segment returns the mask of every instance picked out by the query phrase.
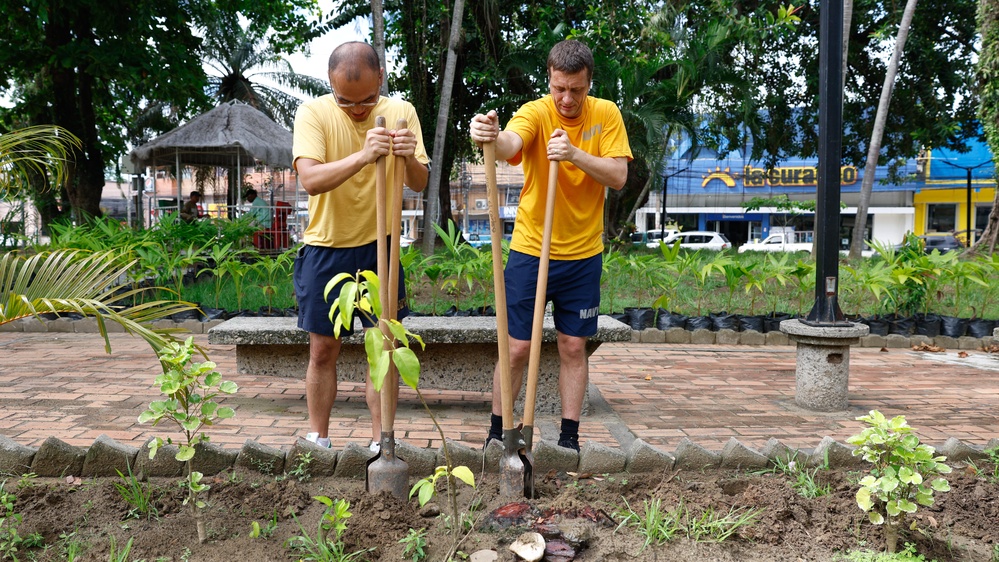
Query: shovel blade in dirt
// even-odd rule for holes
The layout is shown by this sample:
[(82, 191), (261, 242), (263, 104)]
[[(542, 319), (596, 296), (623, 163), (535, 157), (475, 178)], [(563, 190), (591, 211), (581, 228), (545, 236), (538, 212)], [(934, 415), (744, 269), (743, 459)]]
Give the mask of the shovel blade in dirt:
[(379, 453), (367, 462), (367, 472), (366, 489), (369, 493), (376, 494), (383, 492), (388, 492), (397, 498), (405, 500), (408, 493), (408, 485), (409, 469), (408, 464), (397, 457), (395, 453), (395, 445), (394, 432), (382, 432)]
[(533, 499), (537, 498), (535, 487), (535, 481), (533, 451), (533, 434), (534, 428), (531, 426), (524, 426), (522, 430), (522, 435), (523, 445), (519, 453), (519, 456), (524, 466), (523, 490), (525, 498), (529, 499)]
[(499, 469), (499, 494), (505, 497), (518, 496), (524, 491), (525, 475), (526, 470), (524, 460), (518, 452), (524, 445), (522, 435), (519, 429), (504, 429), (503, 435), (504, 453), (501, 457)]

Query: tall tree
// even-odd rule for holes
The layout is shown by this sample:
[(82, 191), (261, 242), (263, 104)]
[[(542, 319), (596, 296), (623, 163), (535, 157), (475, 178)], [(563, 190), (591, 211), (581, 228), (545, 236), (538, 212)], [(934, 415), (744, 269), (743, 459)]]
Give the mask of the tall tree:
[[(253, 27), (274, 28), (273, 44), (284, 52), (308, 41), (322, 30), (312, 21), (315, 0), (230, 0), (215, 2), (189, 2), (178, 0), (0, 0), (0, 14), (6, 33), (0, 37), (0, 92), (11, 94), (15, 107), (0, 111), (0, 129), (50, 123), (65, 127), (82, 140), (81, 148), (74, 153), (66, 187), (57, 199), (37, 201), (45, 223), (71, 211), (79, 219), (98, 215), (106, 168), (127, 150), (127, 146), (146, 135), (139, 122), (167, 126), (208, 107), (207, 78), (202, 67), (202, 42), (193, 29), (218, 19), (218, 13), (247, 13)], [(39, 190), (34, 196), (44, 198)]]
[[(436, 122), (433, 149), (433, 158), (438, 161), (443, 159), (444, 142), (451, 102), (451, 96), (456, 73), (458, 44), (461, 31), (461, 24), (464, 11), (464, 0), (455, 0), (452, 14), (445, 67)], [(424, 217), (424, 229), (423, 252), (428, 255), (432, 253), (435, 239), (435, 232), (429, 222), (436, 214), (439, 187), (441, 182), (441, 167), (434, 167), (431, 171), (429, 183), (430, 192), (427, 196), (428, 203), (427, 208), (428, 212)]]
[(204, 29), (204, 61), (210, 70), (207, 77), (207, 94), (217, 104), (235, 100), (249, 104), (289, 128), (293, 128), (295, 113), (302, 100), (292, 93), (297, 92), (309, 98), (320, 96), (330, 91), (328, 82), (306, 75), (295, 73), (287, 59), (270, 44), (263, 30), (241, 25), (236, 17), (226, 17)]
[[(999, 0), (980, 0), (977, 15), (977, 21), (982, 46), (977, 71), (979, 100), (978, 115), (995, 163), (995, 168), (999, 176)], [(993, 204), (988, 219), (988, 224), (982, 235), (973, 247), (971, 251), (993, 253), (999, 236), (999, 189), (996, 189)]]
[(907, 0), (902, 19), (899, 25), (893, 53), (888, 65), (877, 109), (876, 117), (869, 144), (854, 228), (849, 253), (850, 259), (859, 259), (863, 248), (868, 216), (868, 210), (872, 193), (876, 169), (878, 165), (882, 139), (900, 59), (904, 48), (917, 3), (917, 0)]

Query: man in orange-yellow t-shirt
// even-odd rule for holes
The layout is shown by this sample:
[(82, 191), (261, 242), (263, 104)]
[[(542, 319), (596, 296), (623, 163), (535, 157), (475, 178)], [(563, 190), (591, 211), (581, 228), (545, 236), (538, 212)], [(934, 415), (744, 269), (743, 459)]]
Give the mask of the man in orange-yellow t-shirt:
[[(579, 41), (565, 40), (552, 47), (547, 62), (550, 95), (523, 105), (501, 132), (495, 111), (473, 117), (469, 135), (478, 144), (495, 141), (497, 158), (524, 165), (525, 180), (516, 217), (509, 259), (505, 271), (511, 359), (515, 395), (519, 393), (529, 354), (539, 262), (543, 235), (549, 161), (560, 161), (554, 215), (546, 299), (552, 302), (560, 360), (561, 430), (558, 445), (579, 451), (578, 429), (588, 378), (586, 340), (596, 333), (599, 308), (605, 187), (621, 190), (627, 178), (627, 165), (632, 156), (621, 113), (613, 102), (588, 96), (595, 62), (591, 50)], [(502, 438), (499, 366), (494, 374), (491, 426), (486, 442)]]

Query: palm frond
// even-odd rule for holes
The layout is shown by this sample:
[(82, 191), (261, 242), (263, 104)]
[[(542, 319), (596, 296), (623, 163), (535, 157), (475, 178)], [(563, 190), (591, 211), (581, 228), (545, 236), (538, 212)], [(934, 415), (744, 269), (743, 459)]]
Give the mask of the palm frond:
[(151, 323), (177, 313), (198, 308), (194, 304), (175, 300), (157, 300), (141, 303), (143, 297), (161, 290), (154, 287), (126, 289), (120, 283), (137, 261), (118, 250), (95, 253), (78, 250), (61, 250), (56, 252), (38, 254), (25, 258), (11, 252), (0, 257), (0, 324), (31, 317), (41, 320), (41, 314), (53, 313), (57, 315), (71, 313), (96, 318), (107, 352), (111, 350), (106, 325), (107, 320), (121, 325), (127, 333), (141, 337), (157, 352), (166, 345), (179, 339), (173, 336), (177, 328), (152, 328)]
[(30, 127), (16, 130), (0, 135), (0, 199), (6, 199), (15, 195), (28, 185), (31, 176), (38, 174), (51, 176), (51, 185), (62, 185), (67, 178), (68, 167), (64, 165), (70, 157), (73, 150), (81, 146), (80, 140), (67, 130), (57, 126), (48, 125)]

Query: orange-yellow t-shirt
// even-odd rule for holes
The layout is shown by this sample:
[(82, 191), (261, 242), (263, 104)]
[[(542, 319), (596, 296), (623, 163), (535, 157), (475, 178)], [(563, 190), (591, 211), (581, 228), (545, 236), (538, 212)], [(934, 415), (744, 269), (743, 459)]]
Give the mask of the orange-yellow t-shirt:
[[(573, 146), (597, 157), (624, 157), (631, 161), (632, 155), (620, 110), (612, 102), (588, 96), (578, 117), (569, 120), (558, 113), (552, 97), (548, 96), (522, 105), (505, 128), (519, 135), (523, 141), (523, 150), (508, 161), (514, 165), (523, 161), (525, 180), (517, 213), (511, 249), (534, 256), (540, 256), (544, 225), (544, 213), (547, 195), (549, 162), (547, 148), (551, 133), (557, 128), (565, 129)], [(558, 190), (556, 194), (550, 257), (555, 260), (576, 260), (591, 257), (602, 252), (603, 216), (605, 188), (576, 166), (567, 161), (559, 165)]]
[[(388, 129), (394, 129), (398, 119), (405, 118), (409, 128), (417, 137), (416, 159), (425, 165), (429, 161), (423, 142), (422, 132), (418, 117), (412, 104), (398, 99), (382, 97), (364, 122), (356, 122), (337, 106), (333, 94), (327, 94), (300, 106), (296, 114), (293, 153), (296, 163), (298, 158), (308, 158), (324, 163), (340, 160), (362, 149), (367, 131), (374, 127), (375, 116), (385, 116)], [(309, 224), (303, 235), (304, 244), (340, 248), (361, 246), (376, 240), (377, 234), (376, 209), (375, 164), (365, 167), (334, 190), (308, 197)], [(386, 161), (386, 176), (391, 180), (394, 176), (396, 158), (388, 157)], [(390, 212), (392, 195), (390, 189), (387, 194), (386, 213)]]

